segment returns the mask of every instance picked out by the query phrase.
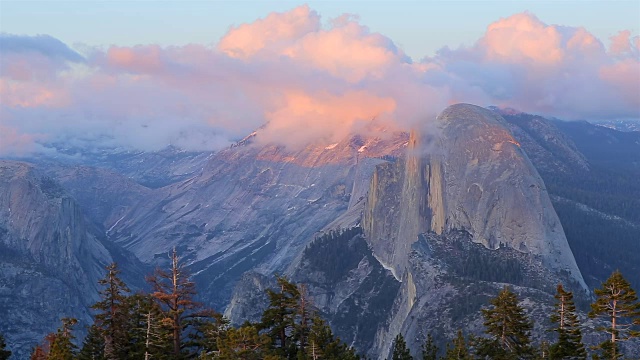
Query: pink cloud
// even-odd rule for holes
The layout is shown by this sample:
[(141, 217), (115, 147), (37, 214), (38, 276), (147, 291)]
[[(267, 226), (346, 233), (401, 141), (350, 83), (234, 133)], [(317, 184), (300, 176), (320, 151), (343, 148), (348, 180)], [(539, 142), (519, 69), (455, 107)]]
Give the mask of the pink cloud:
[[(619, 56), (610, 56), (601, 42), (585, 29), (548, 25), (529, 13), (521, 13), (495, 22), (487, 27), (487, 31), (472, 48), (444, 49), (435, 58), (425, 60), (426, 64), (434, 65), (427, 73), (432, 78), (449, 85), (452, 98), (461, 101), (479, 101), (513, 107), (530, 112), (572, 119), (594, 119), (615, 117), (640, 118), (636, 99), (640, 96), (636, 87), (628, 85), (629, 79), (635, 79), (633, 68), (638, 68), (637, 59), (623, 65)], [(631, 77), (616, 76), (622, 72)]]
[[(381, 128), (407, 129), (423, 126), (447, 105), (456, 102), (509, 106), (530, 112), (574, 119), (588, 119), (618, 117), (639, 119), (639, 89), (638, 37), (632, 38), (630, 32), (622, 32), (613, 38), (608, 52), (600, 41), (585, 29), (546, 24), (530, 13), (517, 14), (492, 23), (473, 46), (454, 49), (444, 48), (432, 58), (413, 63), (388, 37), (371, 31), (354, 16), (344, 15), (322, 26), (319, 14), (304, 5), (288, 12), (271, 14), (252, 23), (232, 27), (216, 46), (193, 45), (170, 47), (151, 45), (97, 49), (86, 59), (51, 37), (37, 40), (55, 44), (63, 56), (50, 57), (43, 51), (2, 52), (3, 66), (0, 75), (0, 110), (23, 120), (10, 126), (25, 141), (41, 139), (36, 134), (45, 133), (53, 140), (81, 139), (87, 143), (106, 142), (110, 146), (126, 146), (148, 150), (156, 150), (172, 144), (193, 150), (216, 150), (262, 126), (260, 140), (299, 148), (312, 141), (336, 142), (348, 134), (363, 131), (374, 117)], [(12, 37), (13, 42), (30, 41)]]
[(35, 141), (39, 138), (43, 137), (38, 135), (20, 133), (17, 129), (4, 125), (0, 122), (0, 154), (7, 155), (21, 156), (32, 152), (35, 148)]
[(487, 56), (490, 60), (519, 61), (529, 61), (533, 63), (545, 65), (557, 63), (563, 60), (564, 52), (561, 46), (562, 36), (558, 29), (552, 26), (548, 26), (529, 13), (520, 13), (495, 22), (489, 25), (481, 44), (484, 48)]
[(622, 55), (628, 53), (632, 50), (631, 41), (631, 32), (628, 30), (622, 30), (617, 35), (610, 37), (611, 43), (609, 49), (610, 52), (615, 55)]
[(47, 84), (34, 82), (24, 82), (0, 78), (0, 97), (2, 100), (2, 106), (13, 107), (63, 107), (69, 105), (69, 95), (63, 87), (57, 87), (51, 84)]
[(340, 141), (359, 127), (363, 127), (377, 117), (386, 117), (395, 110), (396, 104), (392, 98), (385, 98), (376, 96), (364, 91), (350, 91), (346, 93), (337, 95), (324, 92), (310, 94), (297, 90), (285, 92), (283, 105), (265, 115), (269, 122), (263, 132), (259, 134), (258, 140), (269, 142), (279, 139), (287, 139), (284, 144), (296, 147), (303, 147), (314, 142), (327, 143)]
[(250, 24), (243, 24), (237, 27), (232, 27), (226, 35), (219, 41), (218, 48), (226, 54), (232, 57), (243, 58), (249, 58), (264, 49), (273, 50), (285, 45), (289, 42), (295, 41), (307, 33), (317, 31), (320, 27), (320, 17), (316, 12), (311, 10), (306, 4), (287, 12), (281, 13), (272, 13), (263, 19), (259, 19)]
[(138, 46), (131, 48), (113, 46), (108, 49), (106, 53), (105, 60), (109, 66), (123, 70), (138, 73), (152, 73), (162, 70), (163, 65), (163, 60), (160, 58), (163, 51), (158, 45), (151, 45), (149, 46)]
[(337, 77), (344, 78), (351, 82), (357, 82), (370, 75), (379, 78), (383, 77), (386, 67), (404, 61), (404, 55), (398, 51), (389, 39), (377, 33), (371, 34), (367, 28), (353, 21), (344, 20), (339, 22), (340, 26), (307, 34), (297, 42), (283, 50), (284, 54), (298, 61), (308, 63), (317, 68), (325, 70)]
[(628, 102), (632, 106), (634, 106), (640, 113), (640, 61), (637, 59), (626, 59), (626, 60), (610, 65), (601, 67), (599, 73), (601, 79), (610, 84), (616, 89), (618, 94)]

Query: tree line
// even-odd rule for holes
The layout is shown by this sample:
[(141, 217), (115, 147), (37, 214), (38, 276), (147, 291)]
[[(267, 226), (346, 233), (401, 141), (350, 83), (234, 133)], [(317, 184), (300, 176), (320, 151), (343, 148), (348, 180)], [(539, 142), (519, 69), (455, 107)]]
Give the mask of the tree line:
[[(93, 305), (94, 319), (82, 344), (77, 347), (74, 332), (78, 320), (64, 317), (58, 329), (44, 338), (32, 351), (31, 360), (198, 359), (330, 360), (352, 360), (365, 359), (335, 335), (314, 306), (305, 286), (292, 283), (284, 277), (277, 276), (277, 288), (265, 290), (270, 301), (259, 322), (247, 322), (235, 328), (219, 313), (194, 300), (196, 293), (195, 284), (173, 250), (168, 271), (158, 268), (147, 279), (152, 292), (132, 292), (120, 278), (117, 263), (107, 265), (105, 277), (100, 280), (99, 301)], [(583, 344), (581, 326), (571, 292), (558, 285), (550, 321), (554, 326), (549, 331), (555, 333), (554, 342), (534, 345), (532, 339), (533, 321), (529, 319), (516, 294), (506, 287), (482, 311), (485, 329), (484, 336), (465, 336), (462, 331), (440, 351), (430, 333), (422, 347), (422, 360), (519, 359), (587, 359), (589, 354), (593, 360), (624, 359), (620, 343), (640, 336), (640, 302), (635, 291), (617, 270), (595, 292), (596, 297), (588, 316), (601, 319), (602, 326), (597, 329), (606, 339), (596, 346), (588, 348)], [(413, 360), (403, 336), (399, 334), (393, 343), (390, 357), (394, 360)], [(11, 355), (0, 333), (0, 360), (8, 359)]]
[[(441, 350), (433, 343), (433, 338), (430, 333), (422, 347), (422, 360), (464, 360), (481, 359), (512, 360), (527, 359), (576, 360), (587, 359), (590, 352), (592, 360), (616, 360), (625, 358), (620, 346), (621, 342), (640, 337), (640, 304), (636, 293), (629, 283), (618, 270), (603, 283), (601, 288), (595, 290), (596, 300), (591, 305), (590, 318), (600, 318), (603, 325), (596, 328), (606, 339), (588, 350), (582, 340), (582, 331), (572, 292), (565, 290), (561, 284), (557, 286), (554, 309), (550, 316), (553, 327), (547, 330), (556, 334), (554, 343), (543, 342), (535, 347), (532, 340), (533, 321), (527, 316), (524, 308), (520, 304), (516, 294), (506, 287), (491, 301), (491, 306), (482, 310), (485, 330), (484, 336), (464, 336), (462, 330), (458, 331), (456, 338), (447, 344), (443, 356), (439, 356)], [(397, 334), (391, 351), (393, 360), (413, 360), (402, 334)], [(636, 353), (630, 354), (632, 359), (639, 359), (640, 349), (636, 349)]]
[[(170, 360), (199, 359), (203, 360), (262, 359), (268, 360), (291, 359), (307, 360), (334, 359), (354, 360), (359, 359), (354, 349), (346, 345), (336, 336), (314, 307), (304, 285), (297, 285), (281, 276), (277, 277), (277, 288), (267, 290), (269, 305), (262, 315), (261, 321), (254, 323), (247, 322), (235, 328), (219, 313), (194, 300), (196, 293), (195, 284), (179, 259), (174, 248), (168, 271), (158, 268), (146, 279), (151, 289), (150, 293), (140, 292), (133, 293), (119, 277), (120, 271), (115, 263), (108, 265), (105, 277), (100, 280), (99, 301), (93, 305), (94, 319), (81, 346), (76, 345), (74, 329), (77, 325), (77, 319), (63, 317), (61, 326), (55, 332), (48, 335), (31, 352), (31, 360), (78, 360), (155, 359)], [(0, 359), (5, 360), (4, 354), (0, 347)]]

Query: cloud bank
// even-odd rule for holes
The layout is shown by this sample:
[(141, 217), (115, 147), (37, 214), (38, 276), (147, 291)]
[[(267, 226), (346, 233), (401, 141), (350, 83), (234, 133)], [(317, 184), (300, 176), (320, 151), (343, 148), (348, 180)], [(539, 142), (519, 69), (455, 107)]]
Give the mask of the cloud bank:
[(585, 29), (546, 24), (530, 13), (521, 13), (493, 22), (473, 46), (439, 50), (434, 56), (414, 62), (386, 36), (372, 32), (351, 14), (324, 22), (320, 15), (305, 5), (284, 13), (273, 13), (250, 24), (233, 27), (214, 45), (109, 47), (105, 49), (85, 48), (81, 54), (53, 37), (0, 34), (0, 155), (18, 155), (38, 150), (41, 143), (54, 142), (80, 146), (103, 146), (155, 150), (171, 145), (190, 150), (216, 150), (264, 125), (258, 139), (294, 147), (314, 141), (329, 143), (368, 128), (371, 123), (396, 130), (421, 126), (450, 103), (462, 102), (513, 107), (524, 111), (571, 119), (640, 119), (640, 39), (625, 30), (608, 40), (607, 46)]

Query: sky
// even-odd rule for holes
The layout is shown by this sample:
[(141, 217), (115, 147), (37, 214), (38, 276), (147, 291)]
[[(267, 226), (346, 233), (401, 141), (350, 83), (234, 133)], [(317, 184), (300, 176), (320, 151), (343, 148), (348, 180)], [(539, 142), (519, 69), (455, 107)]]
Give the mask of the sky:
[(65, 143), (81, 146), (114, 146), (156, 151), (170, 144), (190, 150), (218, 150), (261, 126), (260, 140), (295, 147), (312, 142), (334, 142), (351, 133), (361, 131), (372, 122), (401, 130), (419, 127), (454, 102), (513, 107), (524, 111), (571, 120), (640, 119), (640, 1), (313, 1), (309, 2), (231, 1), (0, 1), (0, 155), (12, 156), (44, 151), (44, 143)]
[[(31, 35), (48, 34), (71, 46), (77, 44), (130, 46), (140, 44), (183, 45), (190, 43), (209, 44), (217, 42), (230, 27), (252, 22), (274, 11), (281, 12), (290, 10), (305, 3), (293, 1), (150, 1), (146, 0), (130, 1), (42, 1), (26, 0), (12, 1), (0, 0), (0, 26), (3, 32)], [(345, 13), (355, 14), (374, 32), (379, 32), (390, 38), (414, 59), (418, 60), (426, 56), (433, 56), (437, 50), (445, 46), (471, 45), (490, 23), (500, 18), (527, 11), (532, 12), (548, 23), (569, 26), (583, 26), (600, 39), (606, 40), (624, 28), (637, 35), (640, 30), (640, 1), (605, 1), (581, 0), (525, 1), (513, 0), (491, 1), (474, 0), (460, 1), (429, 0), (419, 1), (374, 1), (353, 0), (349, 1), (311, 1), (307, 4), (325, 19), (335, 18)]]

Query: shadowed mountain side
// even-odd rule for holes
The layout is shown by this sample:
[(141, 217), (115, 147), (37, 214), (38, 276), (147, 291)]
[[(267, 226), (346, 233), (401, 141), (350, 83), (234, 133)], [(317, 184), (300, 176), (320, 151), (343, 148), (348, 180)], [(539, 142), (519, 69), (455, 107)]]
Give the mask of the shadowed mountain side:
[(640, 187), (637, 180), (640, 175), (640, 132), (623, 132), (598, 126), (584, 121), (568, 122), (546, 119), (536, 115), (517, 113), (502, 115), (510, 124), (516, 137), (544, 180), (576, 261), (585, 280), (591, 288), (599, 286), (615, 269), (621, 270), (636, 289), (640, 286), (640, 244), (637, 240), (640, 235)]
[(140, 287), (145, 271), (133, 256), (104, 241), (95, 227), (85, 217), (81, 207), (69, 196), (59, 183), (35, 169), (31, 164), (11, 161), (0, 161), (0, 319), (0, 329), (7, 337), (17, 358), (27, 358), (32, 346), (59, 325), (60, 318), (67, 316), (77, 317), (83, 326), (91, 322), (89, 308), (97, 299), (97, 280), (103, 277), (105, 264), (115, 261), (127, 269), (126, 279), (132, 287)]

